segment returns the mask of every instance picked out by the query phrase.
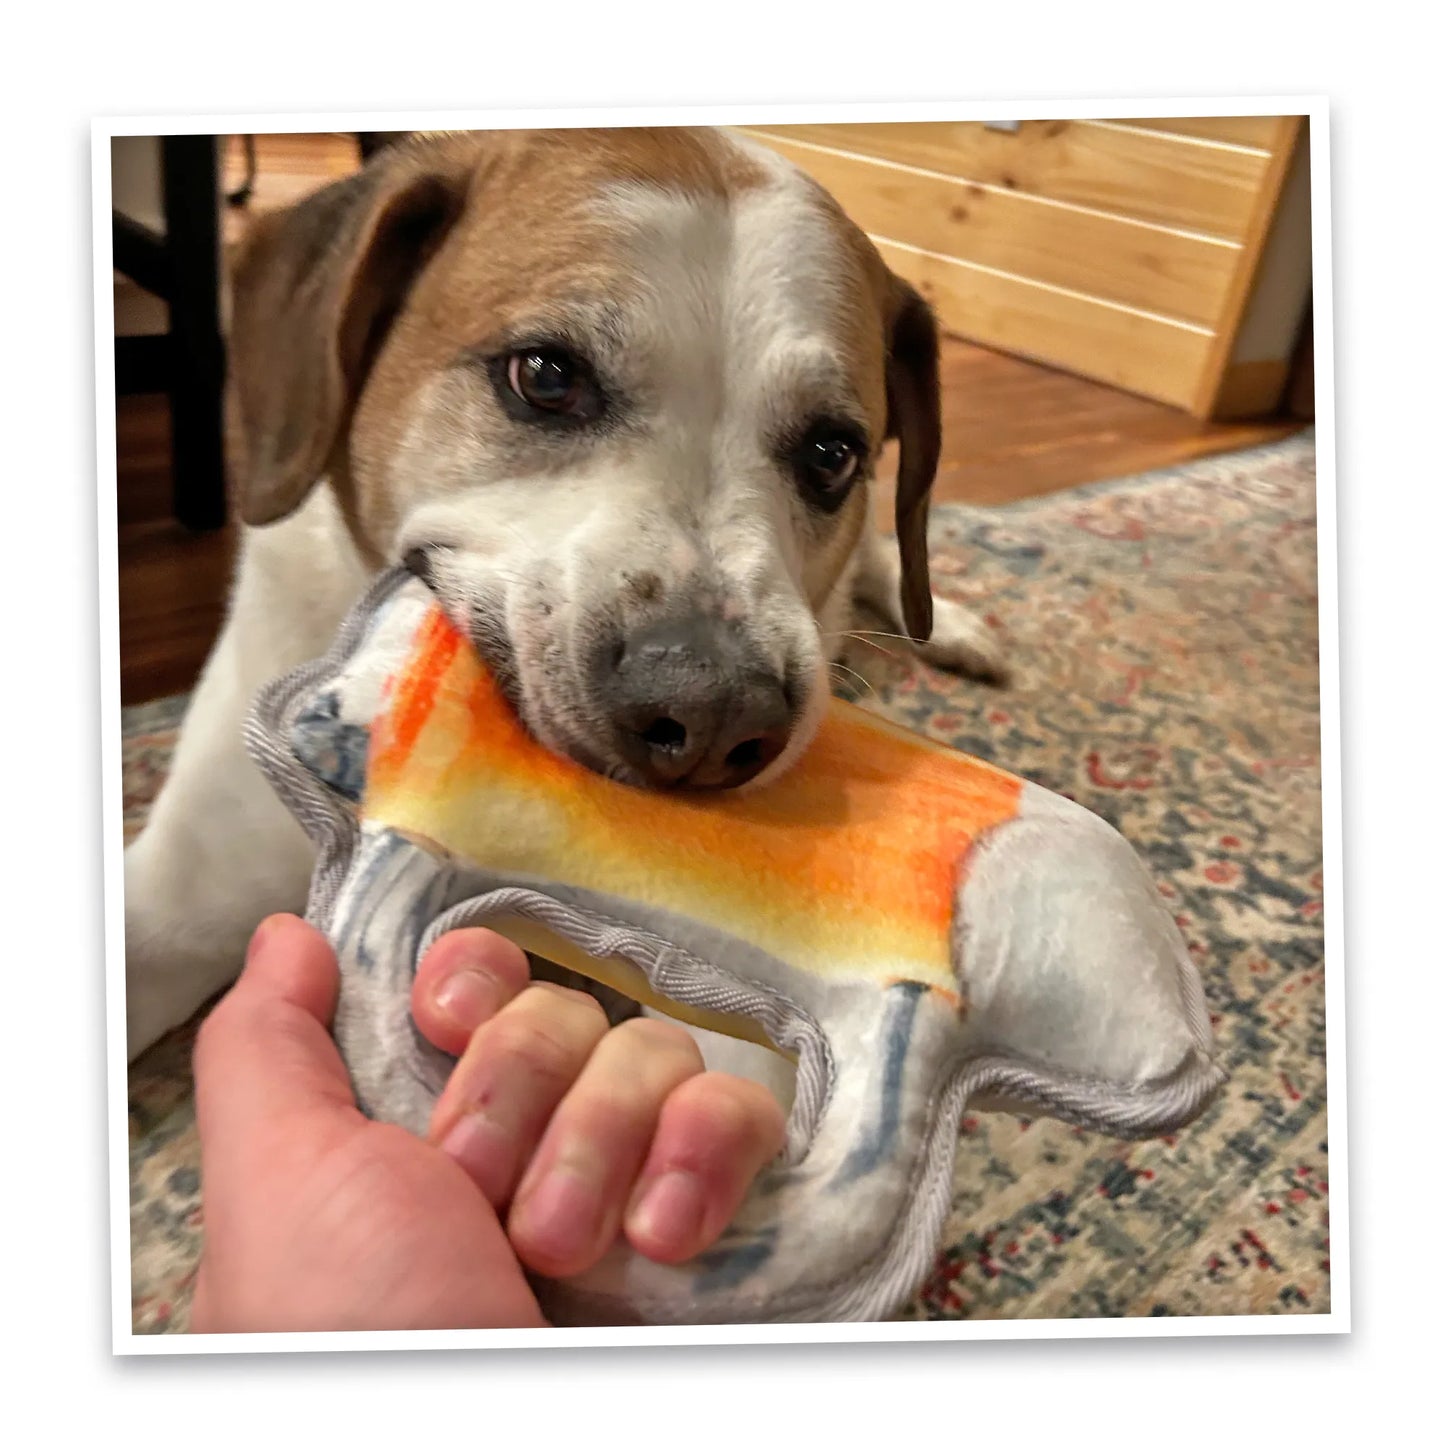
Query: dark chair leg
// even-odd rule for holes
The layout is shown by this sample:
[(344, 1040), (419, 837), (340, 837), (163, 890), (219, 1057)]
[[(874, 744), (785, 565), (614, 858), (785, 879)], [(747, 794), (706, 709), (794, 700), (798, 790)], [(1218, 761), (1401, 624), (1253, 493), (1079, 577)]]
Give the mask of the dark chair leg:
[(234, 208), (244, 207), (253, 195), (257, 173), (257, 157), (255, 135), (248, 134), (241, 136), (246, 167), (243, 183), (235, 190), (227, 194), (227, 203)]
[(184, 526), (197, 531), (215, 530), (226, 522), (222, 410), (225, 361), (220, 325), (219, 179), (216, 138), (209, 136), (175, 136), (163, 138), (163, 182), (170, 274), (170, 334), (173, 352), (170, 379), (174, 514)]
[(371, 132), (369, 133), (355, 133), (361, 159), (364, 163), (379, 151), (404, 138), (409, 132)]

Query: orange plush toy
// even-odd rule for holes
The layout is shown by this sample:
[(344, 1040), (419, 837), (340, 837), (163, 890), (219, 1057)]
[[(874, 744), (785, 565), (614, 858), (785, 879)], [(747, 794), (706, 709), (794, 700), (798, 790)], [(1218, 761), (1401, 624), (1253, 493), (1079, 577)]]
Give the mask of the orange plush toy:
[(747, 793), (659, 794), (628, 788), (547, 751), (528, 735), (478, 658), (420, 581), (398, 572), (383, 578), (353, 614), (329, 657), (277, 682), (258, 701), (248, 734), (253, 754), (321, 849), (308, 913), (336, 945), (343, 981), (335, 1031), (364, 1109), (422, 1132), (451, 1064), (410, 1027), (409, 992), (416, 960), (443, 930), (483, 922), (530, 950), (690, 1023), (769, 1046), (797, 1065), (787, 1146), (716, 1248), (684, 1267), (654, 1264), (621, 1245), (584, 1277), (536, 1284), (550, 1318), (559, 1323), (660, 1323), (886, 1319), (917, 1287), (933, 1258), (950, 1202), (957, 1123), (964, 1106), (1049, 1114), (1125, 1137), (1171, 1132), (1196, 1115), (1221, 1083), (1198, 977), (1156, 890), (1123, 836), (1079, 805), (836, 701), (803, 759), (777, 782)]

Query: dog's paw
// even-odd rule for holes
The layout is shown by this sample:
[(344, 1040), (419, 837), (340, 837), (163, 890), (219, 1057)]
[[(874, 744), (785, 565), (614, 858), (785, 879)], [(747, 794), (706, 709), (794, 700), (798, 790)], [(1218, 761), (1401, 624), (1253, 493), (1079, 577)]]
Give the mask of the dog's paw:
[(212, 907), (204, 889), (155, 844), (165, 841), (148, 831), (127, 848), (124, 855), (124, 925), (127, 1058), (132, 1062), (161, 1037), (184, 1023), (234, 979), (240, 968), (250, 934), (260, 917), (238, 919), (228, 927)]
[(930, 665), (997, 685), (1004, 685), (1009, 679), (1005, 642), (1001, 635), (963, 605), (945, 598), (935, 598), (932, 636), (927, 642), (915, 645), (918, 655)]

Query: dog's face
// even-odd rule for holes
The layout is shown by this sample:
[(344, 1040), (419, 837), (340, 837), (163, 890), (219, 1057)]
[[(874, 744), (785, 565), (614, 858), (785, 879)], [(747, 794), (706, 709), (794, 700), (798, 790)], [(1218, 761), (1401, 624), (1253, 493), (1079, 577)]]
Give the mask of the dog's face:
[(614, 131), (421, 136), (374, 160), (363, 173), (260, 225), (238, 268), (232, 331), (232, 438), (245, 519), (259, 524), (287, 514), (320, 476), (329, 474), (358, 545), (373, 564), (405, 560), (427, 578), (502, 681), (528, 725), (546, 745), (622, 780), (650, 785), (737, 786), (783, 769), (809, 741), (828, 691), (827, 659), (847, 616), (852, 555), (868, 516), (867, 484), (886, 436), (901, 437), (899, 516), (909, 628), (926, 636), (929, 593), (922, 530), (938, 445), (936, 338), (928, 311), (821, 190), (770, 153), (717, 133)]

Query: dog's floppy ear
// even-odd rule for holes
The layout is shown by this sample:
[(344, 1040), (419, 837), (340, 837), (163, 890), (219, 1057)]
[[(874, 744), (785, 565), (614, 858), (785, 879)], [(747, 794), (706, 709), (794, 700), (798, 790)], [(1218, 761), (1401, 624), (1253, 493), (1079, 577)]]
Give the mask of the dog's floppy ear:
[(900, 445), (895, 509), (897, 542), (901, 565), (901, 609), (907, 632), (917, 641), (926, 641), (932, 632), (933, 606), (928, 558), (928, 518), (930, 494), (937, 468), (941, 445), (938, 329), (930, 306), (911, 285), (894, 277), (886, 369), (888, 408), (888, 436), (897, 438)]
[(462, 209), (466, 171), (421, 147), (403, 145), (386, 151), (356, 175), (330, 185), (288, 209), (260, 217), (237, 258), (231, 304), (227, 421), (230, 468), (242, 518), (253, 526), (277, 520), (296, 508), (345, 443), (349, 422), (368, 369), (412, 282)]

